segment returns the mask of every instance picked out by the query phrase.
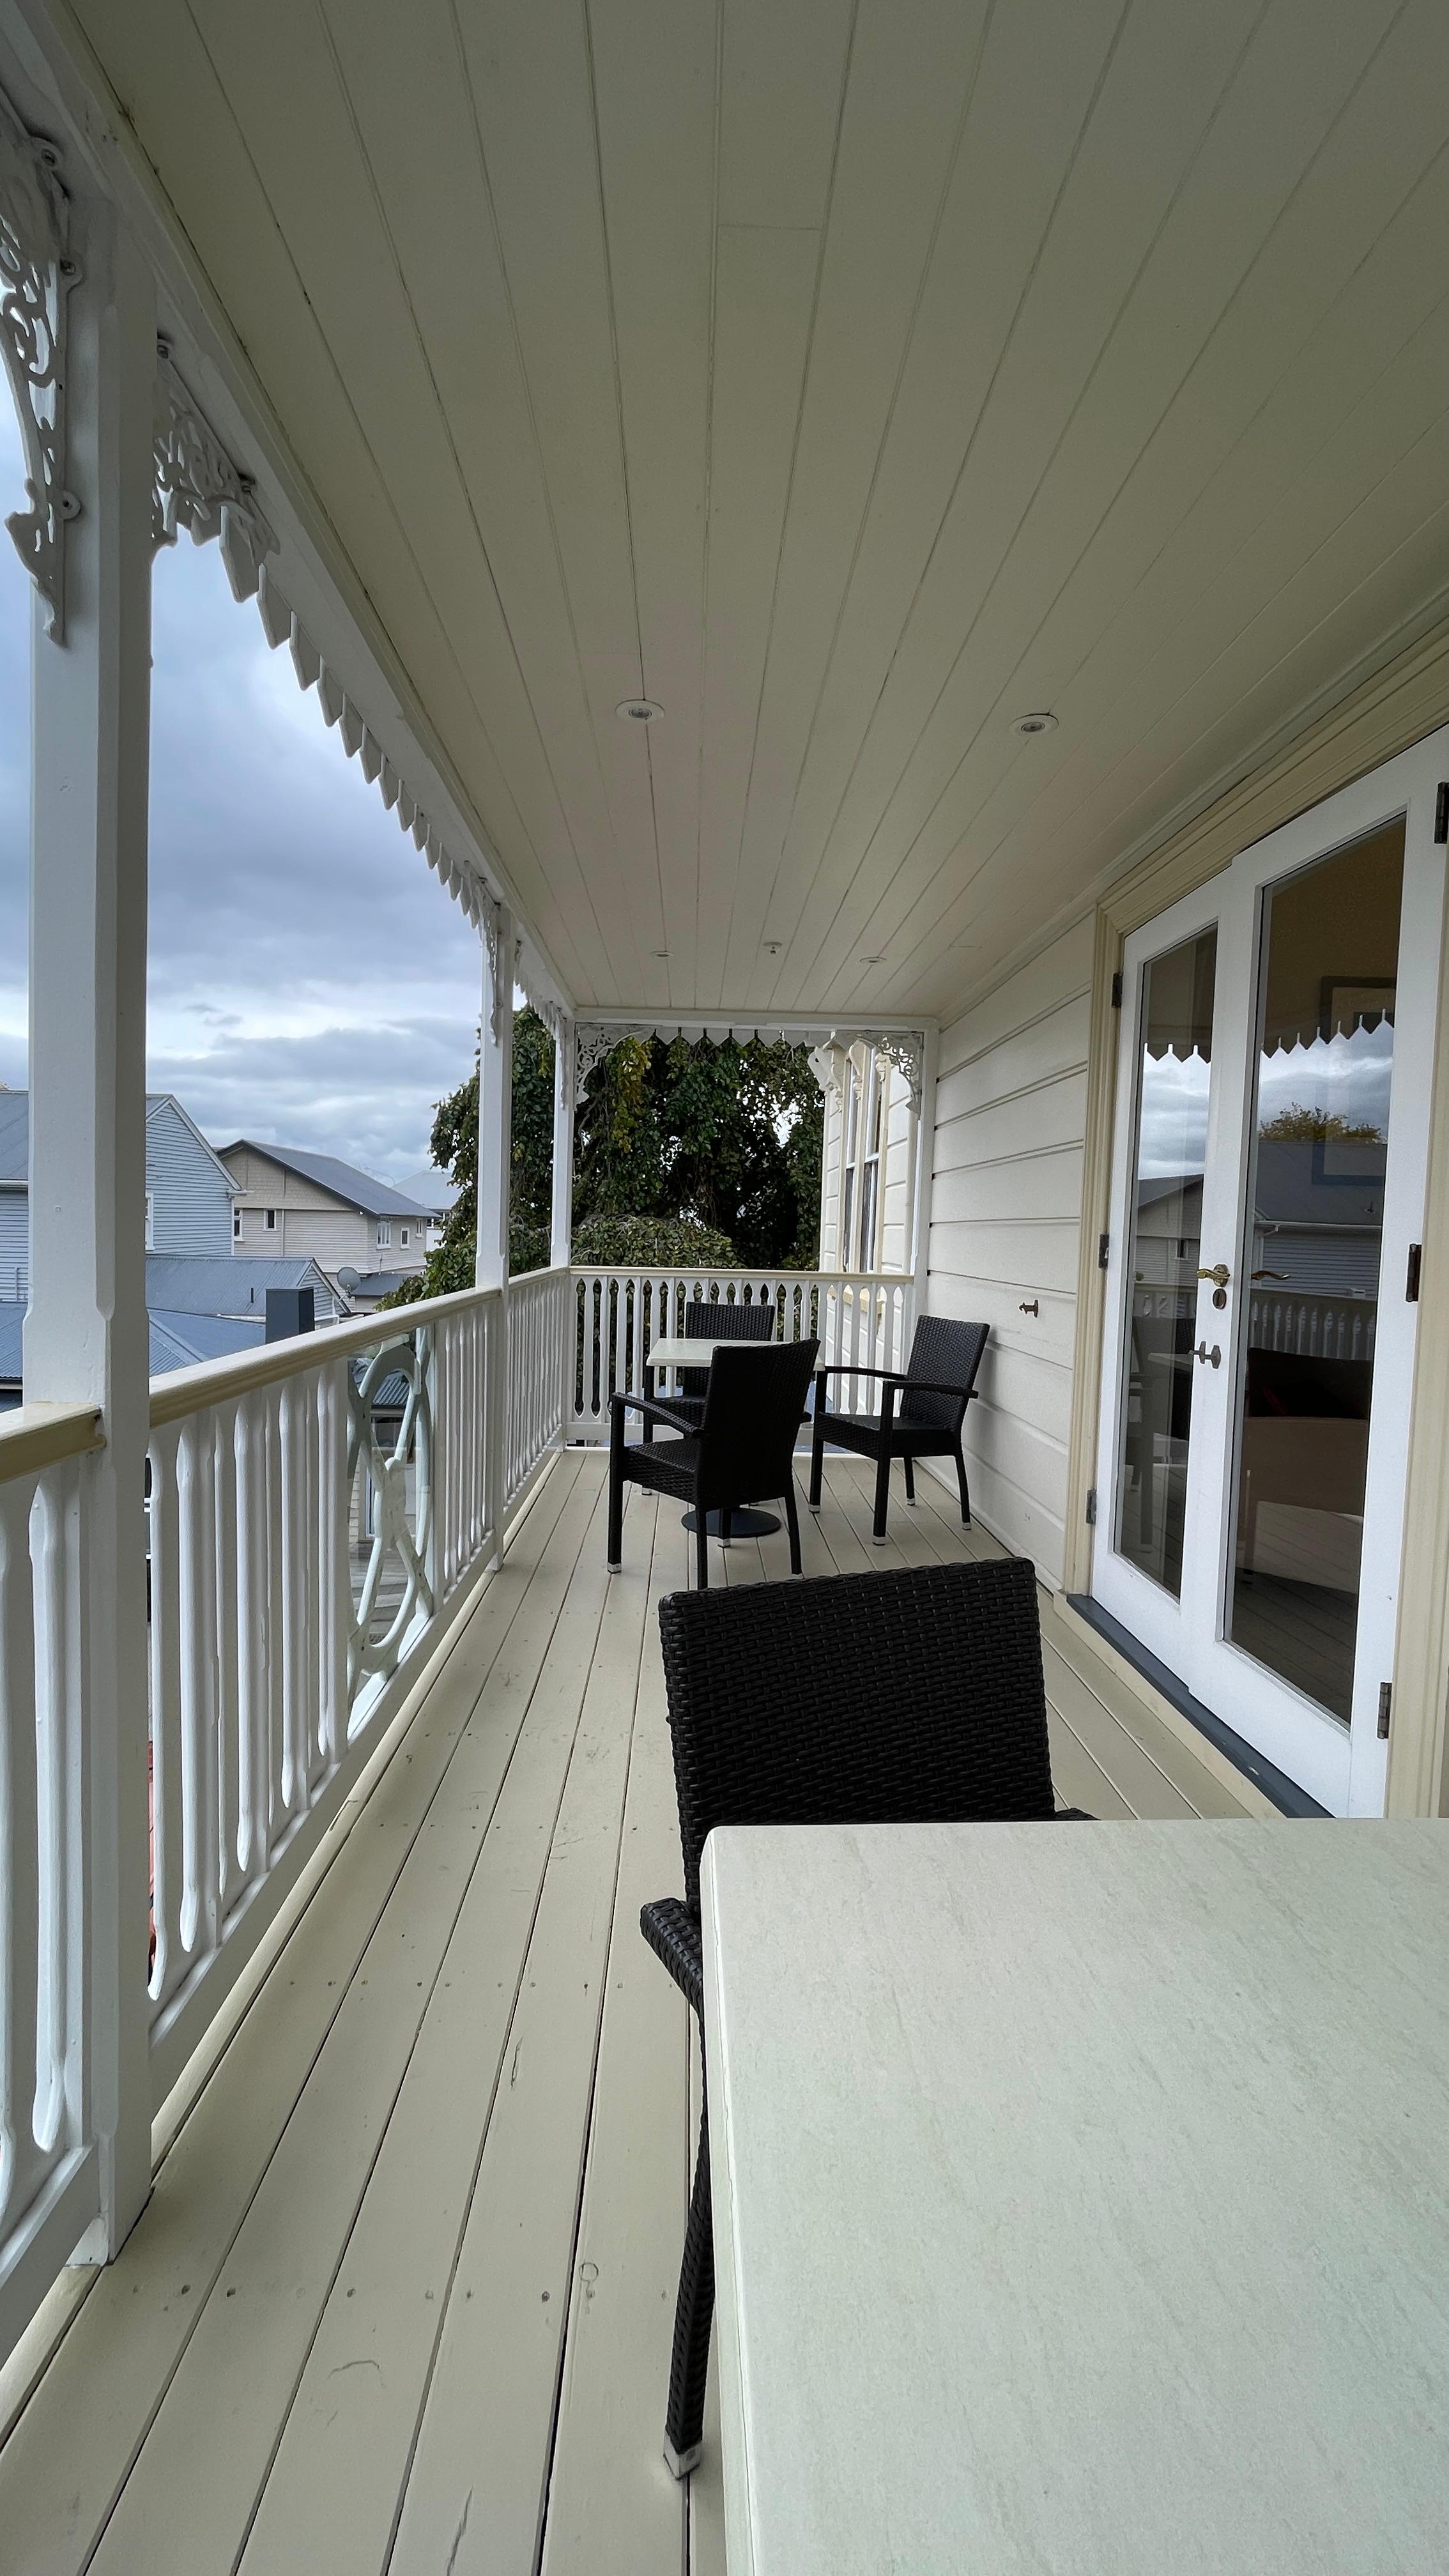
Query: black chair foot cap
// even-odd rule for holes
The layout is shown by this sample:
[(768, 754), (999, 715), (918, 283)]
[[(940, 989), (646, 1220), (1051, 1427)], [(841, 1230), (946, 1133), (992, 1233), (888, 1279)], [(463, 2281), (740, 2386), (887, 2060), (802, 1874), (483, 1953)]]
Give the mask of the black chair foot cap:
[(876, 1535), (872, 1533), (872, 1543), (878, 1547), (884, 1547), (888, 1542), (887, 1535)]
[(606, 1571), (613, 1572), (622, 1570), (622, 1560), (606, 1560)]
[(703, 2445), (701, 2441), (682, 2454), (676, 2451), (667, 2434), (664, 2439), (663, 2452), (665, 2461), (672, 2475), (678, 2480), (688, 2477), (702, 2457)]

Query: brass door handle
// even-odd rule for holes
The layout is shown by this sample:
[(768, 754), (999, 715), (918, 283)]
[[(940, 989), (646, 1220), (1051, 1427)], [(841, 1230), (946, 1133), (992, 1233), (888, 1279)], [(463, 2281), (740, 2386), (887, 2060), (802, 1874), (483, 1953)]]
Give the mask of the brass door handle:
[(1210, 1281), (1220, 1288), (1225, 1288), (1229, 1283), (1231, 1274), (1227, 1264), (1220, 1262), (1210, 1268), (1199, 1268), (1196, 1275), (1199, 1281)]

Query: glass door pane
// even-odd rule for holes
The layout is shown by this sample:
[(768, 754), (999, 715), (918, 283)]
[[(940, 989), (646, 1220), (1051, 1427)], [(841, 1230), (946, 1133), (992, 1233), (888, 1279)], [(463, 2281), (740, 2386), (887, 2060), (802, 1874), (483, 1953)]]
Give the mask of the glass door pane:
[(1180, 1599), (1194, 1385), (1193, 1347), (1208, 1123), (1217, 932), (1210, 926), (1143, 967), (1133, 1169), (1129, 1198), (1126, 1317), (1116, 1457), (1114, 1544), (1119, 1555), (1175, 1598)]
[(1405, 836), (1401, 817), (1264, 891), (1242, 1308), (1235, 1403), (1235, 1531), (1228, 1576), (1227, 1633), (1237, 1645), (1347, 1726), (1351, 1716), (1392, 1076)]

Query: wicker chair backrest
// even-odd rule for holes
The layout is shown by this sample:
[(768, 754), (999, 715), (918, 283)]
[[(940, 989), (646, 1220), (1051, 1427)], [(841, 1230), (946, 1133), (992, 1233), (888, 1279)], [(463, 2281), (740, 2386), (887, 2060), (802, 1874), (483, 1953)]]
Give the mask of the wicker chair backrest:
[[(689, 1301), (684, 1308), (684, 1338), (689, 1339), (726, 1339), (765, 1341), (775, 1338), (778, 1317), (773, 1301), (747, 1305), (714, 1299)], [(704, 1398), (708, 1376), (707, 1368), (679, 1372), (680, 1393), (696, 1399)]]
[(672, 1595), (661, 1602), (660, 1617), (687, 1900), (697, 1906), (703, 1842), (716, 1824), (1024, 1820), (1050, 1817), (1054, 1809), (1035, 1572), (1027, 1559), (1008, 1559)]
[[(989, 1325), (930, 1315), (920, 1317), (916, 1325), (906, 1374), (907, 1382), (897, 1401), (897, 1419), (936, 1427), (957, 1435), (989, 1335)], [(911, 1392), (909, 1381), (913, 1376), (961, 1390), (959, 1396)]]
[(715, 1354), (707, 1377), (705, 1405), (699, 1428), (699, 1501), (705, 1509), (718, 1503), (784, 1495), (793, 1473), (793, 1451), (820, 1345), (814, 1339), (779, 1344), (760, 1353), (724, 1349)]

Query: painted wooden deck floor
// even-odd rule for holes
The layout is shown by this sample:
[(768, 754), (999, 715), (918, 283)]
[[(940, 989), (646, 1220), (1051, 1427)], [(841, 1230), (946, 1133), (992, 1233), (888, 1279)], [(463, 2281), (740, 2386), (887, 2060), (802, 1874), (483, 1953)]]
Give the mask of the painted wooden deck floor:
[[(95, 2279), (0, 2453), (0, 2568), (16, 2576), (525, 2576), (720, 2576), (724, 2558), (716, 2440), (684, 2494), (660, 2457), (665, 2380), (693, 2133), (691, 2049), (683, 2007), (636, 1930), (639, 1903), (680, 1883), (655, 1603), (687, 1580), (678, 1509), (631, 1490), (621, 1575), (604, 1573), (603, 1455), (573, 1451), (553, 1467), (346, 1835), (170, 2144), (148, 2208), (117, 2263)], [(1055, 1767), (1062, 1799), (1109, 1814), (1231, 1812), (1231, 1800), (1188, 1751), (1105, 1701), (1049, 1644)], [(840, 1462), (818, 1520), (804, 1514), (807, 1571), (828, 1573), (993, 1549), (928, 1477), (916, 1512), (894, 1509), (891, 1548), (871, 1549), (864, 1468)], [(784, 1538), (714, 1552), (714, 1573), (740, 1583), (785, 1571)]]

